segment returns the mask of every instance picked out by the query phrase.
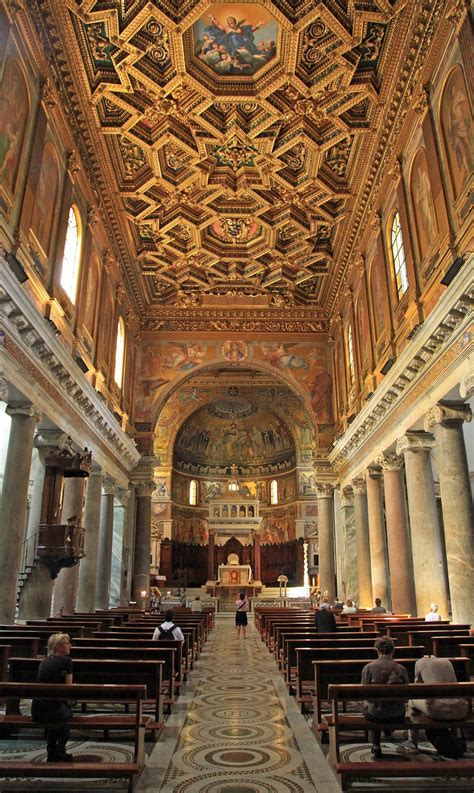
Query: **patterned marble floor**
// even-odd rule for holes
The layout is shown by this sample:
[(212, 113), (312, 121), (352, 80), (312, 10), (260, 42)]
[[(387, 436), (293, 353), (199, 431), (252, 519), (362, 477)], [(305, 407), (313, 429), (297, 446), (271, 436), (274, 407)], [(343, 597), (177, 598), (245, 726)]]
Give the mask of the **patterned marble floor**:
[(217, 615), (215, 627), (180, 699), (178, 707), (168, 721), (164, 732), (148, 760), (146, 767), (135, 793), (308, 793), (312, 791), (328, 793), (341, 793), (326, 760), (294, 702), (287, 695), (285, 687), (273, 661), (253, 625), (249, 625), (247, 638), (237, 638), (231, 615)]

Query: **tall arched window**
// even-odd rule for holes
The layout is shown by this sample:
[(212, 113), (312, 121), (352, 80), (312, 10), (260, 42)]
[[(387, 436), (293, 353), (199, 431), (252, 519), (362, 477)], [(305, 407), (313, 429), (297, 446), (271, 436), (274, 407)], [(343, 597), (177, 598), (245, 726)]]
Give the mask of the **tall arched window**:
[(192, 505), (196, 505), (197, 503), (197, 484), (196, 480), (191, 480), (189, 488), (189, 504)]
[(406, 263), (400, 219), (400, 216), (397, 210), (394, 216), (391, 229), (391, 247), (398, 300), (400, 300), (403, 295), (408, 289), (408, 280)]
[(118, 387), (122, 388), (124, 364), (125, 344), (125, 326), (122, 318), (120, 317), (118, 321), (116, 337), (115, 358), (114, 380)]
[(69, 211), (65, 243), (61, 271), (60, 284), (63, 289), (72, 303), (75, 303), (76, 297), (80, 263), (81, 241), (79, 213), (75, 207), (71, 206)]
[(350, 385), (354, 384), (355, 376), (354, 354), (353, 341), (352, 330), (350, 322), (348, 323), (347, 330), (347, 354)]
[(277, 480), (272, 480), (270, 487), (270, 503), (273, 504), (278, 504), (278, 484)]

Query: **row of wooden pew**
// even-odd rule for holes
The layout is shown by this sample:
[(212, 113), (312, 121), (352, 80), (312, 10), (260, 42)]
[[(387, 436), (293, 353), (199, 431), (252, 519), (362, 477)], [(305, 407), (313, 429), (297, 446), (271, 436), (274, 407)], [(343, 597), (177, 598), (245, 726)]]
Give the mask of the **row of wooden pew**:
[[(427, 623), (422, 619), (391, 615), (383, 619), (371, 617), (340, 620), (335, 633), (318, 633), (314, 625), (314, 613), (282, 608), (258, 608), (255, 613), (256, 627), (283, 674), (289, 693), (294, 694), (301, 710), (313, 710), (313, 732), (320, 742), (329, 744), (329, 762), (344, 791), (357, 777), (410, 776), (474, 776), (474, 762), (470, 760), (424, 762), (411, 759), (410, 763), (389, 761), (341, 763), (340, 747), (342, 735), (365, 732), (374, 726), (359, 713), (343, 713), (349, 703), (360, 703), (364, 700), (385, 697), (388, 687), (390, 698), (426, 697), (425, 686), (413, 683), (416, 660), (426, 654), (438, 654), (451, 660), (458, 680), (458, 684), (429, 687), (438, 697), (472, 696), (474, 685), (470, 679), (473, 659), (474, 641), (469, 624)], [(360, 681), (363, 667), (377, 656), (374, 646), (375, 639), (382, 635), (391, 635), (396, 647), (395, 659), (406, 667), (411, 684), (405, 686), (361, 686)], [(421, 715), (415, 718), (407, 716), (395, 727), (400, 729), (432, 727), (440, 727), (437, 723)], [(472, 707), (462, 725), (474, 725)]]
[[(82, 614), (12, 625), (0, 625), (0, 697), (5, 700), (5, 712), (0, 715), (0, 735), (9, 736), (33, 725), (31, 717), (20, 712), (20, 700), (36, 696), (42, 699), (70, 699), (79, 703), (70, 722), (71, 730), (103, 732), (105, 738), (117, 731), (133, 734), (134, 753), (131, 763), (85, 763), (81, 762), (38, 764), (27, 762), (0, 761), (0, 777), (32, 778), (53, 777), (104, 777), (127, 780), (129, 791), (133, 790), (144, 763), (144, 742), (146, 737), (156, 740), (163, 728), (165, 710), (170, 712), (213, 626), (213, 612), (193, 613), (187, 609), (180, 609), (175, 618), (185, 637), (184, 643), (167, 639), (152, 641), (154, 630), (164, 619), (163, 615), (116, 609), (93, 614)], [(37, 671), (45, 652), (48, 638), (54, 632), (64, 632), (71, 635), (74, 683), (71, 687), (36, 684)], [(118, 703), (120, 710), (110, 711), (110, 702)]]

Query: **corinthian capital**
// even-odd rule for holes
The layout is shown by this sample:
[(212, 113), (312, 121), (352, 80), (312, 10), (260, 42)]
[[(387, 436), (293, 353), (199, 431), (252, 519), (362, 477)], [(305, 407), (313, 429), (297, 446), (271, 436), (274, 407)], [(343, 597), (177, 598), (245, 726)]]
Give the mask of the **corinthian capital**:
[(155, 489), (155, 484), (154, 480), (143, 480), (145, 481), (140, 481), (136, 483), (138, 497), (151, 497)]
[(334, 485), (332, 483), (322, 482), (316, 482), (316, 493), (318, 498), (333, 498)]
[(381, 466), (384, 471), (389, 471), (400, 470), (403, 468), (404, 462), (403, 456), (390, 452), (384, 452), (376, 458), (376, 463)]
[(396, 446), (396, 450), (398, 454), (405, 454), (408, 452), (429, 451), (434, 448), (435, 444), (434, 436), (430, 433), (421, 431), (409, 431), (398, 440)]
[(351, 480), (351, 484), (355, 495), (365, 495), (367, 491), (366, 481), (364, 477), (358, 477)]
[(42, 414), (33, 404), (29, 403), (13, 403), (8, 404), (5, 412), (12, 418), (16, 416), (35, 417), (37, 424), (42, 420)]
[(448, 423), (461, 423), (465, 421), (470, 422), (472, 419), (472, 411), (469, 405), (461, 402), (440, 402), (434, 407), (430, 409), (426, 415), (424, 424), (427, 431), (435, 424)]
[(116, 486), (115, 480), (111, 478), (106, 478), (103, 483), (102, 487), (104, 495), (108, 496), (110, 495), (115, 496), (117, 491)]

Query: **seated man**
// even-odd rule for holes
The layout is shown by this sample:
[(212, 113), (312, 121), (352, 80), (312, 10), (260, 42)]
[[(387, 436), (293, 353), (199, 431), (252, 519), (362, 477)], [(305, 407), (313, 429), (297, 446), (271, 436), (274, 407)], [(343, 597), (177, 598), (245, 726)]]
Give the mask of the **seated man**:
[(441, 621), (441, 616), (438, 612), (438, 605), (435, 603), (431, 603), (430, 606), (430, 612), (427, 613), (425, 617), (425, 621), (431, 622), (432, 621)]
[(152, 640), (167, 639), (184, 642), (184, 636), (180, 628), (173, 623), (173, 610), (167, 610), (164, 615), (165, 621), (155, 629)]
[[(414, 713), (420, 712), (435, 720), (446, 721), (464, 719), (469, 709), (467, 700), (461, 697), (453, 698), (410, 700), (409, 705)], [(447, 658), (431, 656), (425, 656), (417, 660), (415, 667), (415, 683), (437, 684), (458, 682), (451, 661)], [(409, 739), (398, 747), (400, 752), (418, 753), (418, 730), (409, 730)]]
[(382, 606), (380, 598), (375, 598), (375, 606), (371, 609), (371, 613), (386, 613), (386, 608)]
[[(73, 761), (73, 755), (66, 753), (66, 746), (69, 736), (67, 720), (73, 715), (67, 701), (34, 699), (32, 703), (31, 711), (32, 719), (41, 723), (50, 723), (46, 730), (47, 750), (47, 762), (60, 762)], [(69, 654), (71, 645), (69, 635), (62, 632), (49, 636), (47, 647), (47, 657), (41, 661), (38, 671), (36, 682), (40, 683), (63, 684), (72, 685), (73, 671), (72, 661)]]
[(330, 609), (330, 605), (327, 598), (323, 598), (319, 610), (315, 614), (315, 626), (319, 632), (323, 633), (330, 632), (335, 632), (337, 628), (334, 615)]
[[(405, 668), (393, 660), (394, 650), (394, 641), (389, 637), (384, 636), (376, 640), (374, 646), (377, 652), (378, 658), (365, 666), (362, 671), (361, 683), (365, 685), (372, 684), (405, 684), (409, 683), (408, 674)], [(375, 700), (363, 702), (362, 712), (367, 719), (376, 722), (397, 722), (405, 716), (405, 702), (401, 700), (388, 700), (382, 699), (379, 701)], [(369, 738), (372, 744), (371, 752), (374, 758), (379, 759), (382, 755), (380, 743), (381, 729), (374, 729), (369, 731)]]

